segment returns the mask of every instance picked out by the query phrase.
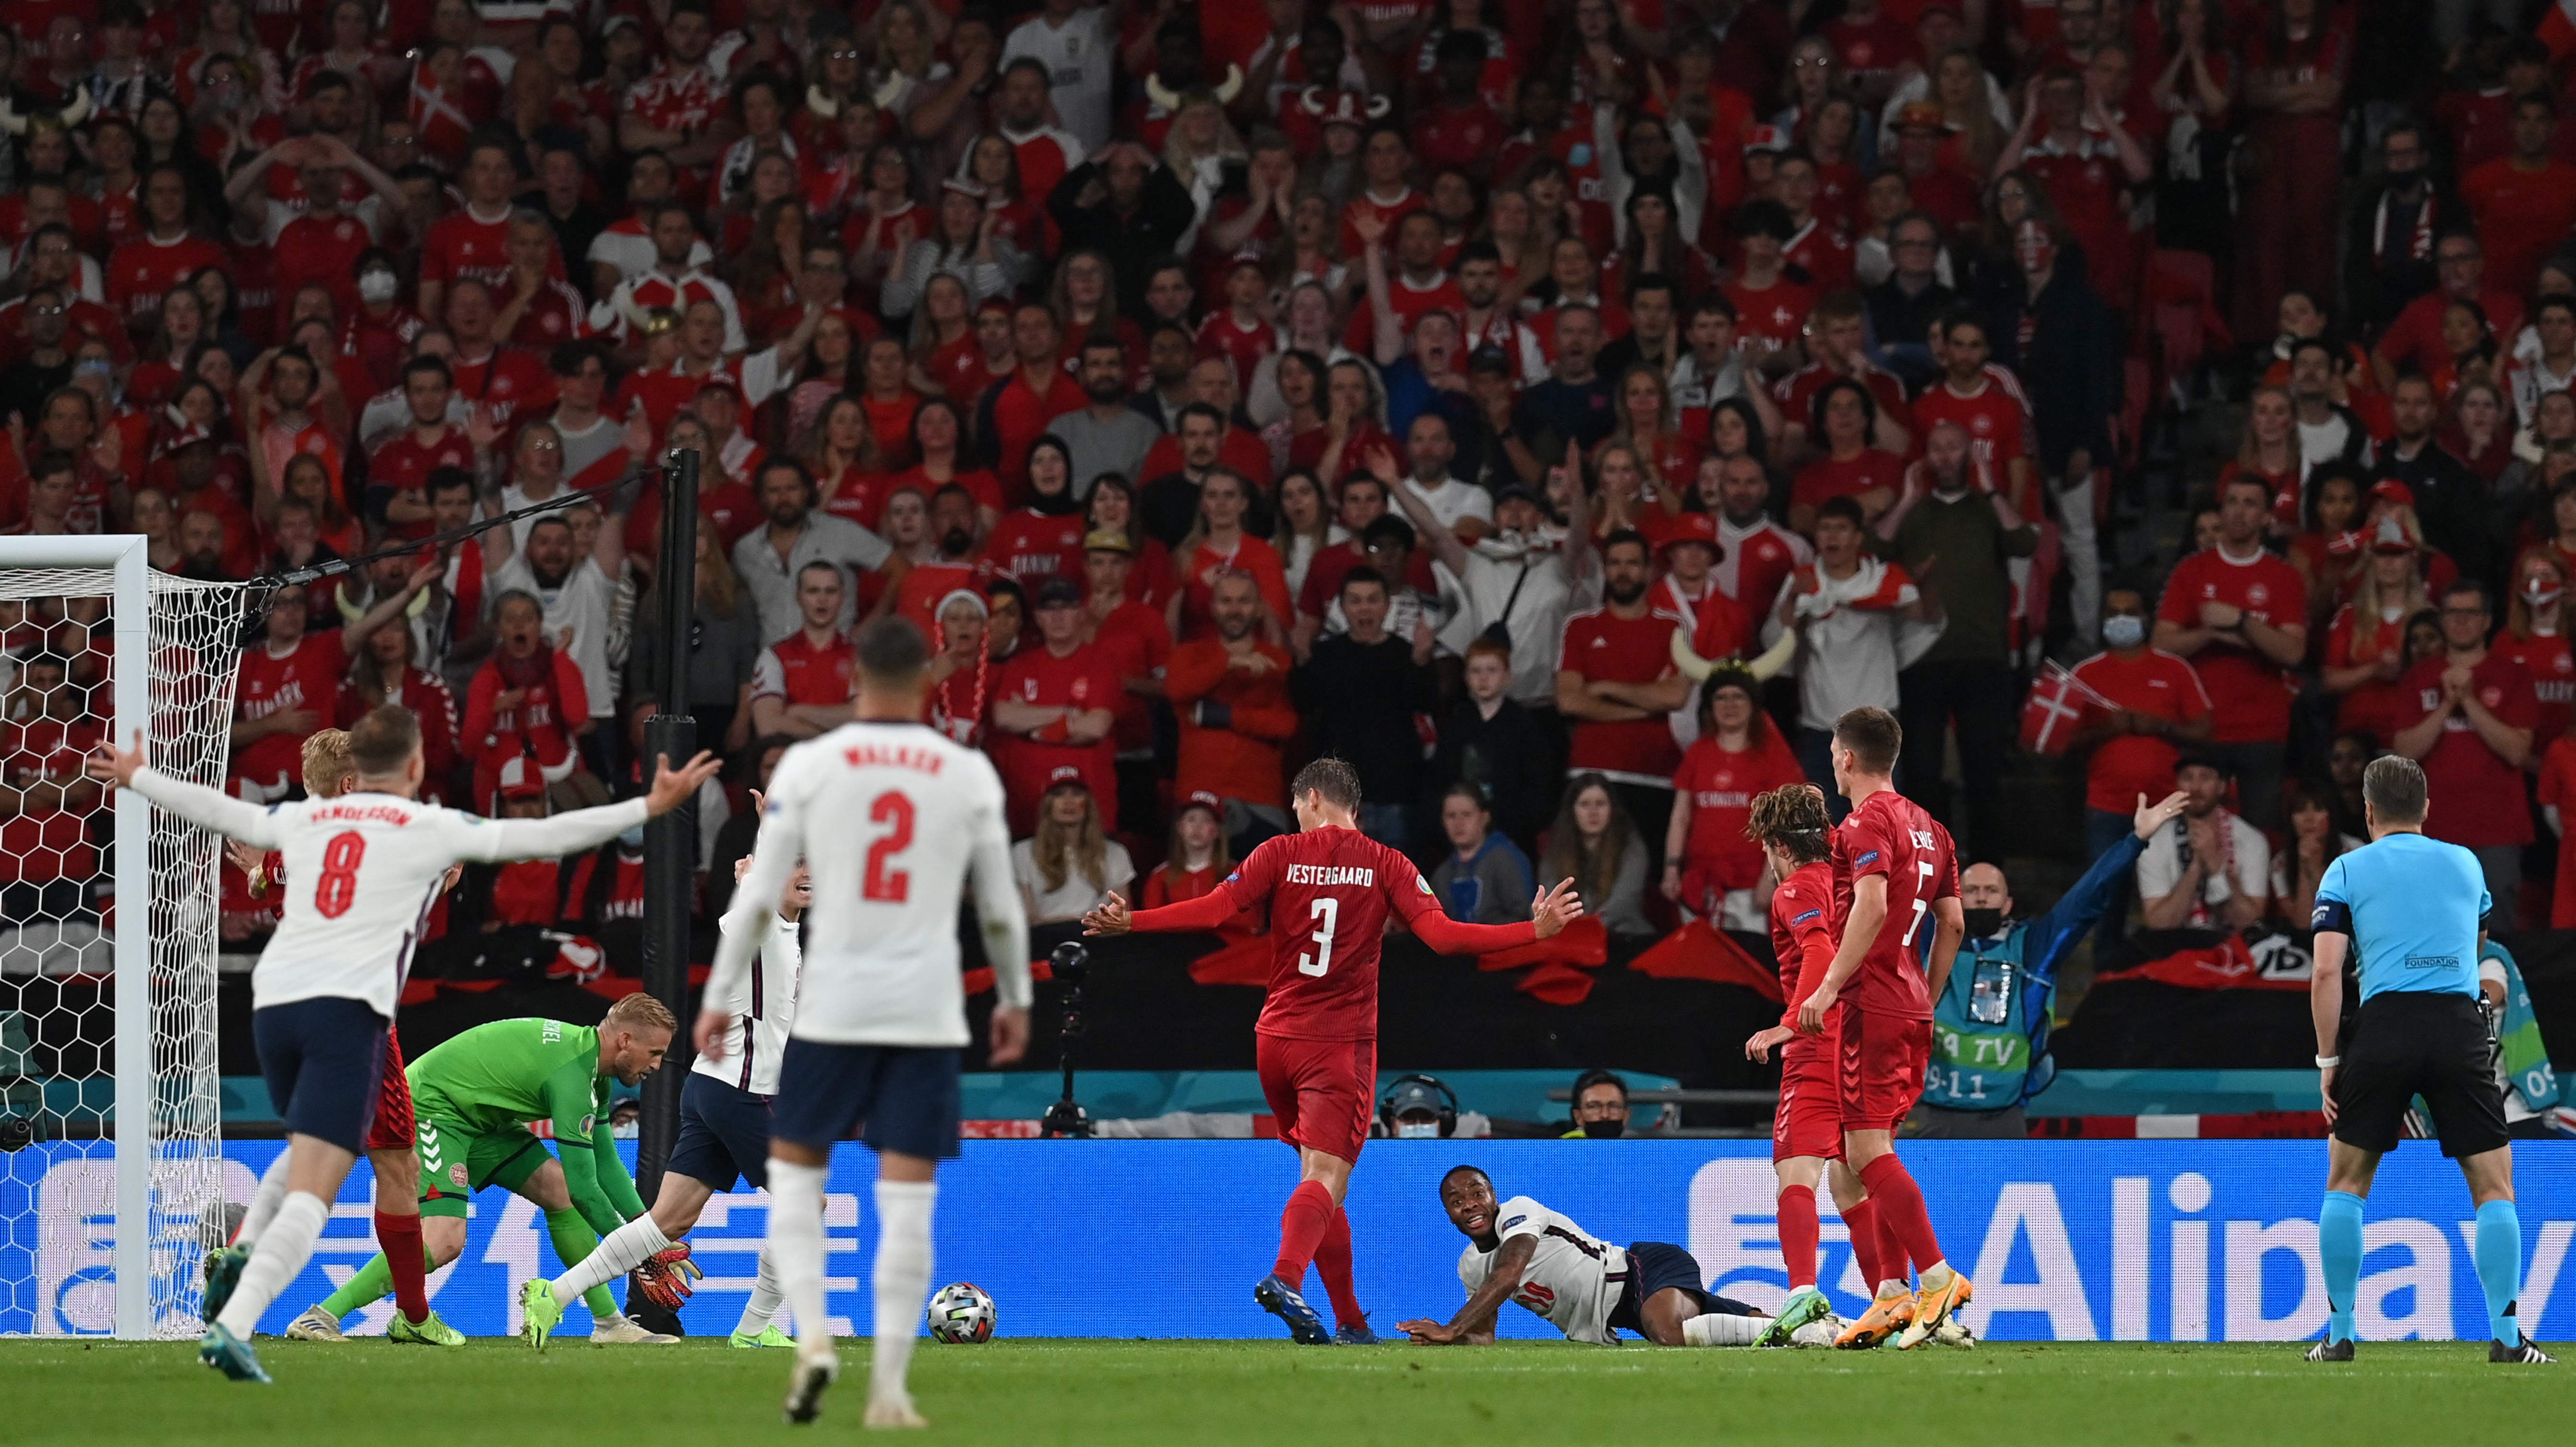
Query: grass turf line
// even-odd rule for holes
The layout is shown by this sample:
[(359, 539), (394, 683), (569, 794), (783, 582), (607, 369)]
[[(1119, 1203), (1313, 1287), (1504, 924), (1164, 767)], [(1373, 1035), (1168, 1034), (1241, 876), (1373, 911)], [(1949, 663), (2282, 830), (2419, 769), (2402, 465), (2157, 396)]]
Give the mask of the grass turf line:
[[(1281, 1342), (999, 1341), (978, 1347), (920, 1346), (911, 1373), (916, 1401), (936, 1427), (1028, 1447), (1057, 1444), (1388, 1443), (1408, 1447), (1605, 1444), (1812, 1435), (1833, 1412), (1866, 1402), (1879, 1422), (1907, 1422), (1938, 1401), (1950, 1426), (2043, 1443), (2356, 1443), (2434, 1427), (2448, 1441), (2544, 1441), (2562, 1433), (2576, 1399), (2570, 1368), (2491, 1368), (2477, 1343), (2367, 1345), (2354, 1365), (2310, 1366), (2295, 1345), (2001, 1345), (1923, 1353), (1580, 1348), (1558, 1343), (1509, 1343), (1482, 1348), (1303, 1349)], [(13, 1444), (164, 1443), (339, 1447), (420, 1431), (449, 1447), (621, 1438), (675, 1447), (794, 1438), (777, 1416), (790, 1354), (727, 1350), (714, 1338), (668, 1347), (596, 1347), (568, 1338), (540, 1357), (512, 1340), (481, 1339), (454, 1353), (365, 1340), (334, 1346), (261, 1339), (258, 1348), (277, 1385), (232, 1384), (194, 1363), (192, 1345), (0, 1341), (0, 1379), (13, 1383), (0, 1440)], [(856, 1428), (864, 1399), (867, 1346), (844, 1343), (842, 1381), (826, 1401), (824, 1424), (835, 1433)]]

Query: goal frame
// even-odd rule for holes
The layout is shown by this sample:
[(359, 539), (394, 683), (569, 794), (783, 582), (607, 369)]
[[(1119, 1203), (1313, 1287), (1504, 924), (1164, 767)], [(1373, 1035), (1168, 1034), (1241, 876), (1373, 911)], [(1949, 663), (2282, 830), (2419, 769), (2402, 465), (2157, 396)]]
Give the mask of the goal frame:
[[(153, 1059), (150, 802), (132, 789), (113, 794), (114, 884), (121, 905), (113, 942), (115, 1220), (111, 1257), (115, 1289), (113, 1338), (136, 1341), (153, 1339), (152, 1270), (153, 1151), (152, 1141)], [(0, 569), (99, 569), (110, 573), (114, 727), (129, 736), (111, 740), (119, 748), (129, 741), (136, 721), (149, 728), (151, 708), (149, 539), (136, 533), (94, 536), (37, 536), (0, 539)]]

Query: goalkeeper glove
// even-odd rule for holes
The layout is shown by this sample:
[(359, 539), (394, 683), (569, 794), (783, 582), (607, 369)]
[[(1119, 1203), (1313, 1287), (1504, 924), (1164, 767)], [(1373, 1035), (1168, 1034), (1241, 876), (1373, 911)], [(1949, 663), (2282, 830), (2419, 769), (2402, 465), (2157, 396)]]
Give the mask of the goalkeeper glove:
[(703, 1279), (704, 1272), (692, 1260), (689, 1246), (684, 1242), (675, 1242), (652, 1256), (636, 1270), (636, 1284), (654, 1304), (676, 1311), (692, 1296), (696, 1280)]

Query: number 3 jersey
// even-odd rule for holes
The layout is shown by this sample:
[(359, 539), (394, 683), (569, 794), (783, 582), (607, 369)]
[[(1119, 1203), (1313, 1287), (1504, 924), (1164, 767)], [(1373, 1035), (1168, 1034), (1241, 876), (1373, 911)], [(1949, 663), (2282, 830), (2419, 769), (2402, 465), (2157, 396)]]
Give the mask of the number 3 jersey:
[(1487, 1281), (1503, 1242), (1524, 1235), (1537, 1240), (1532, 1258), (1510, 1299), (1558, 1327), (1572, 1342), (1615, 1345), (1618, 1340), (1607, 1323), (1628, 1281), (1629, 1263), (1626, 1251), (1595, 1238), (1570, 1219), (1522, 1195), (1502, 1201), (1498, 1209), (1495, 1250), (1486, 1252), (1471, 1241), (1460, 1257), (1457, 1274), (1471, 1294)]
[(1404, 855), (1349, 829), (1327, 827), (1272, 838), (1259, 845), (1219, 887), (1241, 908), (1267, 917), (1275, 955), (1268, 997), (1255, 1029), (1262, 1033), (1286, 1038), (1356, 1040), (1376, 1038), (1380, 945), (1391, 915), (1409, 928), (1420, 915), (1439, 909), (1428, 883)]
[(809, 868), (812, 897), (790, 1036), (818, 1043), (960, 1048), (969, 1042), (958, 940), (960, 903), (971, 875), (987, 963), (993, 966), (999, 1005), (1024, 1009), (1031, 999), (1026, 916), (1011, 868), (1002, 784), (986, 756), (911, 722), (857, 721), (798, 745), (783, 756), (772, 778), (751, 866), (729, 905), (706, 999), (747, 999), (749, 970), (764, 936), (758, 916), (773, 909), (800, 858)]
[(364, 793), (262, 806), (146, 768), (135, 774), (134, 789), (164, 809), (247, 844), (280, 852), (284, 862), (282, 915), (253, 975), (254, 1009), (319, 997), (359, 999), (390, 1020), (427, 916), (453, 864), (556, 856), (596, 847), (646, 819), (644, 798), (542, 819), (491, 820), (387, 794)]
[(1865, 1012), (1926, 1021), (1932, 1017), (1926, 971), (1934, 924), (1928, 916), (1935, 901), (1958, 894), (1955, 848), (1946, 830), (1917, 805), (1890, 788), (1877, 791), (1855, 809), (1830, 836), (1837, 938), (1848, 925), (1857, 878), (1877, 873), (1886, 879), (1886, 917), (1859, 968), (1840, 994), (1840, 1001)]

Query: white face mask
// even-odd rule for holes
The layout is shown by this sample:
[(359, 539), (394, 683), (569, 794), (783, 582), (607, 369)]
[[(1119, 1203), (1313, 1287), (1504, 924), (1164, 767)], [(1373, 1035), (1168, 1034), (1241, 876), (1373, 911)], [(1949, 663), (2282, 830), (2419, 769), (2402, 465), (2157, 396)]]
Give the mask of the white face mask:
[(370, 303), (381, 303), (391, 301), (398, 291), (398, 280), (390, 271), (374, 270), (362, 274), (358, 281), (358, 292), (363, 300)]
[(1395, 1131), (1396, 1138), (1409, 1139), (1439, 1139), (1439, 1129), (1436, 1122), (1406, 1122), (1398, 1122)]

